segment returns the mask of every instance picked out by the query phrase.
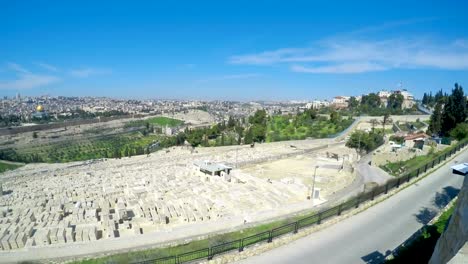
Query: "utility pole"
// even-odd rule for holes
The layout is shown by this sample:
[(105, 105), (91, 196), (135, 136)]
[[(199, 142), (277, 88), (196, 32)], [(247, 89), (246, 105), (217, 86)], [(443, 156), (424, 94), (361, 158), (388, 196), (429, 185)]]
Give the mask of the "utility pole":
[(237, 170), (238, 166), (238, 145), (236, 148), (236, 166), (235, 164)]
[(316, 174), (317, 168), (320, 166), (316, 165), (314, 171), (313, 183), (312, 188), (312, 193), (311, 195), (312, 205), (314, 201), (314, 194), (315, 186)]

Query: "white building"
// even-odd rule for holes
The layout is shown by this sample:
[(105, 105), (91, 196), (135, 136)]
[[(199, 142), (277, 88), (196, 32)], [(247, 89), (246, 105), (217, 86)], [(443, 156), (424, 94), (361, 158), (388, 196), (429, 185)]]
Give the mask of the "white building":
[(323, 101), (317, 100), (315, 100), (306, 104), (306, 109), (311, 109), (311, 108), (315, 109), (319, 109), (324, 107), (328, 107), (330, 104), (331, 103), (325, 100)]
[(349, 104), (349, 102), (350, 96), (335, 96), (332, 101), (332, 105), (336, 108), (347, 108)]

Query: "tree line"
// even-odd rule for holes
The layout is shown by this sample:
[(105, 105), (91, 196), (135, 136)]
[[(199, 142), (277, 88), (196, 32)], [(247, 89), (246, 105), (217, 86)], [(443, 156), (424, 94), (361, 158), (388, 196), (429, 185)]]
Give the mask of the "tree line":
[(430, 122), (428, 130), (429, 134), (446, 137), (451, 136), (454, 138), (459, 139), (466, 137), (468, 133), (468, 126), (466, 122), (468, 115), (468, 102), (463, 90), (462, 86), (456, 83), (455, 86), (450, 95), (439, 96), (443, 93), (440, 91), (436, 94), (439, 94), (438, 99), (435, 103), (433, 112), (430, 118)]
[(432, 92), (426, 93), (423, 94), (423, 97), (421, 103), (426, 106), (430, 107), (434, 107), (436, 104), (436, 103), (440, 101), (445, 102), (448, 97), (448, 95), (447, 93), (443, 93), (442, 89), (438, 91), (437, 91), (435, 95), (432, 95)]
[(392, 114), (396, 115), (399, 114), (403, 114), (406, 112), (416, 110), (414, 109), (403, 109), (404, 98), (402, 94), (396, 93), (392, 93), (387, 99), (386, 105), (376, 93), (375, 93), (371, 93), (362, 96), (361, 101), (358, 101), (355, 96), (350, 97), (349, 102), (349, 109), (354, 112), (358, 115), (362, 114), (366, 114), (374, 116), (378, 116), (386, 114)]

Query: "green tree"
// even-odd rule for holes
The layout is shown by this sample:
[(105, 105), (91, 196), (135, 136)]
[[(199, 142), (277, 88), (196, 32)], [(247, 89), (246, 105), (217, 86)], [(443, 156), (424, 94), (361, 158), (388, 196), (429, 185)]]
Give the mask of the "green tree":
[(402, 109), (402, 105), (404, 100), (404, 98), (402, 94), (398, 94), (394, 93), (390, 95), (387, 101), (387, 108), (392, 110), (394, 111), (398, 111)]
[(430, 134), (434, 134), (438, 135), (441, 133), (442, 123), (442, 102), (440, 101), (436, 103), (434, 110), (430, 118), (429, 128), (428, 129)]
[(451, 137), (456, 138), (454, 139), (460, 140), (464, 139), (468, 137), (468, 123), (463, 122), (465, 123), (459, 123), (450, 133)]
[(249, 127), (249, 129), (247, 129), (244, 140), (245, 144), (249, 144), (253, 143), (253, 136), (252, 131)]
[(443, 110), (442, 117), (442, 134), (449, 135), (450, 131), (455, 128), (457, 124), (465, 121), (467, 116), (466, 109), (466, 99), (463, 90), (463, 88), (456, 83), (451, 95), (448, 98)]
[[(194, 147), (198, 146), (199, 145), (203, 142), (205, 133), (205, 130), (199, 129), (192, 129), (194, 130), (189, 130), (189, 132), (187, 135), (187, 141)], [(209, 136), (205, 136), (205, 143), (207, 143), (208, 137)]]
[(361, 106), (366, 106), (366, 107), (371, 109), (375, 108), (379, 108), (381, 106), (381, 102), (380, 98), (377, 94), (373, 93), (370, 93), (370, 94), (362, 96), (361, 102)]
[(357, 97), (351, 96), (349, 100), (349, 108), (352, 109), (356, 109), (359, 105), (359, 101), (355, 98)]
[(249, 121), (252, 125), (250, 129), (249, 130), (252, 134), (252, 140), (255, 142), (262, 142), (264, 141), (266, 137), (266, 133), (267, 129), (266, 130), (267, 120), (267, 115), (265, 110), (257, 110), (254, 114), (254, 115), (249, 118)]
[(227, 125), (229, 129), (230, 129), (234, 128), (236, 124), (236, 120), (231, 116), (229, 116), (228, 123)]
[(258, 142), (262, 142), (265, 140), (266, 134), (266, 126), (258, 124), (254, 124), (251, 128), (252, 138), (253, 141)]
[(32, 136), (34, 139), (38, 138), (38, 135), (36, 131), (34, 131), (32, 135)]
[(426, 93), (424, 93), (423, 97), (421, 102), (422, 102), (423, 105), (427, 105), (428, 103), (428, 97)]
[(264, 110), (257, 110), (254, 114), (254, 115), (249, 117), (249, 123), (254, 124), (266, 124), (266, 111)]
[(340, 122), (341, 118), (340, 114), (336, 111), (332, 111), (330, 114), (330, 121), (334, 124), (338, 124)]
[(235, 128), (237, 135), (237, 144), (240, 145), (242, 140), (244, 130), (242, 126), (238, 125)]
[(379, 133), (359, 131), (356, 131), (350, 135), (350, 137), (346, 143), (346, 146), (352, 148), (356, 149), (357, 153), (361, 153), (364, 149), (367, 153), (375, 149), (384, 143), (383, 135)]

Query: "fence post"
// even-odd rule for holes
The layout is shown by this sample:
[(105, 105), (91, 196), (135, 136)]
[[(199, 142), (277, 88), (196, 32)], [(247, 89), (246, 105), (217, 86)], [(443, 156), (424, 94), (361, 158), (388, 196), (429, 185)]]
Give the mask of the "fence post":
[(321, 223), (322, 218), (322, 214), (320, 211), (318, 215), (318, 220), (317, 224), (320, 225)]
[(407, 180), (408, 183), (410, 181), (410, 177), (411, 173), (412, 172), (408, 173)]
[(371, 201), (373, 201), (375, 196), (375, 187), (372, 191)]
[(342, 211), (342, 204), (340, 204), (338, 208), (338, 214), (336, 215), (340, 216)]
[(397, 183), (396, 188), (399, 188), (400, 182), (401, 181), (401, 177), (398, 177), (398, 179)]
[(387, 183), (385, 187), (385, 191), (384, 194), (387, 194), (388, 192), (388, 184), (390, 183)]
[(424, 172), (428, 172), (427, 171), (428, 164), (426, 162)]
[(213, 257), (212, 252), (212, 248), (210, 247), (208, 251), (208, 260), (212, 260)]
[(241, 240), (239, 248), (239, 252), (242, 252), (244, 248), (244, 238), (242, 239)]
[(435, 159), (434, 161), (433, 159), (431, 168), (433, 168), (435, 164)]
[(418, 168), (416, 173), (416, 177), (419, 176), (420, 170), (420, 168)]
[(294, 232), (293, 232), (295, 235), (298, 231), (298, 226), (299, 222), (297, 220), (295, 223)]
[(270, 229), (269, 234), (268, 243), (271, 243), (272, 241), (272, 232)]
[(356, 199), (356, 203), (355, 208), (358, 208), (359, 206), (359, 202), (360, 198), (359, 194)]

